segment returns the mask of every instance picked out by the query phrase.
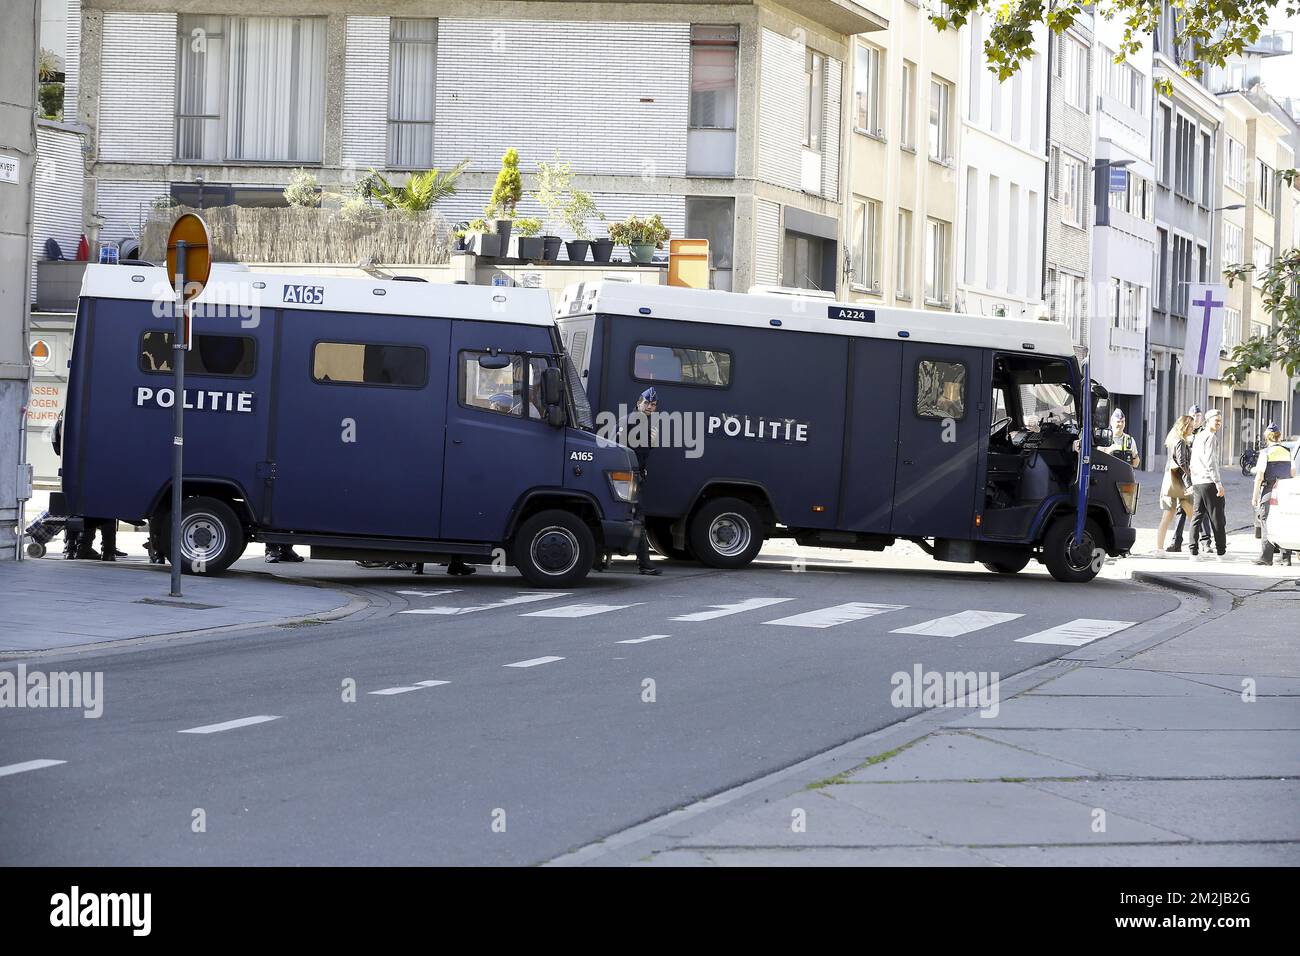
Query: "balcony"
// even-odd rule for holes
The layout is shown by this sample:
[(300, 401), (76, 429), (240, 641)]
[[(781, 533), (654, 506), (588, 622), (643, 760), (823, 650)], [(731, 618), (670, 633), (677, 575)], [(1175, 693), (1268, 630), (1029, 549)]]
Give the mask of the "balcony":
[(1293, 34), (1289, 31), (1269, 30), (1262, 31), (1257, 39), (1246, 46), (1244, 50), (1246, 54), (1270, 57), (1288, 55), (1292, 53), (1293, 47)]

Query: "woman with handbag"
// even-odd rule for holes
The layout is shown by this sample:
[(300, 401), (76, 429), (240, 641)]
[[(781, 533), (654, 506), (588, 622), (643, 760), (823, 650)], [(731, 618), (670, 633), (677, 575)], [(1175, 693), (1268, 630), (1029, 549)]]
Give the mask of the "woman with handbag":
[(1165, 444), (1168, 456), (1160, 490), (1161, 520), (1157, 530), (1157, 544), (1152, 556), (1163, 558), (1165, 554), (1165, 537), (1176, 513), (1180, 508), (1189, 521), (1193, 520), (1192, 497), (1190, 482), (1191, 445), (1194, 428), (1194, 418), (1188, 414), (1178, 419), (1166, 437)]

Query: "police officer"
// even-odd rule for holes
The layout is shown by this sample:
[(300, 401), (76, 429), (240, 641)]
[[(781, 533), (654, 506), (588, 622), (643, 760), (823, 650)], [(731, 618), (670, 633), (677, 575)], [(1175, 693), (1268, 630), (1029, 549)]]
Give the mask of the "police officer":
[[(639, 397), (635, 409), (619, 422), (619, 441), (633, 449), (637, 457), (641, 480), (645, 482), (647, 475), (647, 464), (650, 448), (658, 445), (658, 426), (655, 416), (658, 410), (657, 390), (653, 386), (643, 391)], [(637, 560), (639, 574), (658, 575), (662, 573), (660, 569), (653, 566), (650, 561), (648, 538), (643, 532), (638, 541)]]
[[(1252, 503), (1256, 509), (1262, 530), (1262, 553), (1253, 563), (1257, 565), (1272, 566), (1274, 552), (1279, 549), (1268, 540), (1266, 520), (1269, 509), (1269, 500), (1275, 484), (1280, 478), (1296, 476), (1296, 466), (1292, 463), (1290, 450), (1280, 443), (1280, 429), (1276, 423), (1270, 422), (1265, 431), (1265, 448), (1261, 450), (1254, 470), (1255, 475)], [(1282, 563), (1288, 566), (1292, 563), (1290, 551), (1282, 551)]]
[(1113, 437), (1111, 445), (1101, 450), (1107, 453), (1126, 458), (1134, 469), (1139, 469), (1140, 462), (1134, 437), (1126, 433), (1126, 418), (1124, 412), (1117, 407), (1111, 414), (1110, 423)]
[(306, 559), (295, 552), (292, 545), (276, 544), (267, 543), (265, 547), (265, 563), (299, 563)]

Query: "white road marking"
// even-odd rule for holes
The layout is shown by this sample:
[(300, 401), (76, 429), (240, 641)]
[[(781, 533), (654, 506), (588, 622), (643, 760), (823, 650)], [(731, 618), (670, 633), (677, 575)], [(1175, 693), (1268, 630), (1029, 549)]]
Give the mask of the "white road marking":
[(793, 600), (792, 598), (753, 598), (730, 604), (711, 605), (709, 610), (696, 612), (670, 618), (670, 620), (685, 622), (697, 622), (706, 621), (765, 607)]
[(891, 611), (905, 609), (904, 605), (864, 603), (847, 603), (819, 609), (784, 618), (763, 622), (765, 624), (787, 626), (817, 628), (826, 628), (840, 624), (863, 619)]
[(594, 604), (576, 604), (557, 607), (521, 614), (520, 616), (557, 618), (574, 618), (587, 617), (640, 605), (646, 602), (636, 602), (632, 604), (618, 605)]
[(965, 610), (960, 612), (910, 626), (893, 630), (889, 633), (910, 634), (946, 637), (954, 637), (1023, 617), (1021, 613), (997, 612), (974, 610)]
[(372, 695), (390, 696), (419, 690), (420, 689), (438, 686), (449, 683), (448, 681), (438, 680), (428, 680), (424, 681), (419, 681), (409, 686), (397, 686), (369, 692), (368, 693)]
[(555, 656), (546, 656), (508, 664), (502, 666), (508, 667), (523, 668), (532, 667), (552, 662), (563, 660), (563, 657)]
[(0, 767), (0, 776), (6, 776), (63, 764), (67, 762), (62, 760), (46, 759), (37, 759)]
[(280, 716), (258, 715), (228, 721), (179, 731), (179, 733), (194, 734), (206, 734), (222, 732), (247, 726), (254, 725), (280, 719)]
[(399, 590), (395, 593), (402, 595), (428, 598), (441, 596), (449, 594), (457, 593), (462, 589), (445, 589), (443, 590), (430, 591), (410, 590)]
[(1039, 644), (1070, 646), (1077, 647), (1133, 626), (1138, 622), (1097, 619), (1078, 619), (1017, 639), (1017, 642)]
[(515, 597), (503, 599), (494, 603), (462, 607), (446, 606), (437, 606), (429, 608), (408, 609), (398, 613), (444, 615), (460, 615), (493, 609), (554, 599), (570, 596), (571, 592), (548, 592), (544, 593), (528, 592), (522, 592)]
[(639, 638), (616, 641), (615, 643), (622, 644), (637, 644), (667, 638), (671, 635), (663, 634), (655, 634)]

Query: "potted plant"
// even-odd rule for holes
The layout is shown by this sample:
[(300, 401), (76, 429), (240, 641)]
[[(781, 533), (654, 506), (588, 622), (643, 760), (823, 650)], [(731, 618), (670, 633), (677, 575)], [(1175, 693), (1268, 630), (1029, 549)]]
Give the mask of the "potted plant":
[[(594, 238), (590, 240), (591, 255), (594, 262), (599, 263), (608, 263), (611, 258), (613, 249), (615, 244), (612, 238), (608, 237)], [(612, 230), (613, 227), (607, 227), (607, 232)], [(605, 218), (601, 216), (602, 221)]]
[(357, 192), (376, 198), (387, 208), (401, 210), (409, 214), (416, 214), (428, 211), (438, 202), (455, 194), (457, 190), (456, 182), (470, 163), (467, 158), (445, 173), (436, 169), (411, 174), (404, 186), (394, 186), (381, 174), (372, 168)]
[[(574, 262), (585, 261), (590, 243), (586, 221), (599, 215), (591, 195), (573, 187), (573, 171), (570, 163), (561, 160), (557, 151), (554, 162), (538, 164), (536, 199), (548, 213), (548, 224), (561, 221), (575, 237), (566, 244), (569, 260)], [(549, 234), (545, 236), (545, 258), (552, 261), (558, 258), (560, 237)]]
[(470, 222), (464, 231), (467, 247), (473, 254), (487, 258), (498, 257), (501, 253), (498, 234), (492, 233), (488, 222), (483, 217)]
[(543, 258), (544, 250), (544, 241), (539, 235), (543, 224), (539, 218), (521, 217), (514, 220), (513, 225), (513, 230), (518, 233), (517, 246), (517, 258), (534, 261)]
[(519, 159), (516, 148), (510, 148), (503, 154), (501, 168), (495, 183), (489, 205), (486, 210), (487, 218), (495, 221), (495, 230), (499, 240), (500, 249), (504, 252), (508, 247), (511, 230), (511, 222), (514, 218), (517, 205), (522, 197), (523, 187), (518, 165)]
[(626, 245), (631, 255), (632, 262), (642, 264), (651, 263), (654, 251), (662, 248), (664, 243), (672, 236), (657, 213), (645, 219), (632, 215), (622, 222), (611, 225), (608, 230), (610, 238), (615, 244)]

